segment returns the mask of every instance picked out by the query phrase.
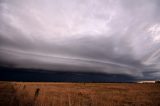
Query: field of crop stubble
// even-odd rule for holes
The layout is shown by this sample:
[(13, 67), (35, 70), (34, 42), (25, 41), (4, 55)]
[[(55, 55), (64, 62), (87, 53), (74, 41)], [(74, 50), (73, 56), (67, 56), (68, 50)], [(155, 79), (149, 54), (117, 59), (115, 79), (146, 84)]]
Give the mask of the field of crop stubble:
[(0, 82), (0, 106), (160, 106), (160, 84), (146, 84), (126, 83), (62, 83), (32, 82)]

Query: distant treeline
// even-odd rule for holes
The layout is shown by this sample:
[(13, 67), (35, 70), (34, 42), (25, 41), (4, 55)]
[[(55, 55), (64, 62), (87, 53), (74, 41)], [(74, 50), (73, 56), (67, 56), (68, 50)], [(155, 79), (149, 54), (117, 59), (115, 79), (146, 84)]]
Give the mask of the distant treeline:
[(156, 83), (160, 83), (160, 80), (156, 81), (154, 82)]

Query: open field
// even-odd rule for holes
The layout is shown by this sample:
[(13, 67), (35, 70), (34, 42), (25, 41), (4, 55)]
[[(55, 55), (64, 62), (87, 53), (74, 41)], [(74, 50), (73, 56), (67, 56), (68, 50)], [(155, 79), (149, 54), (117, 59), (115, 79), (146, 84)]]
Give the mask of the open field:
[(27, 82), (0, 82), (0, 106), (160, 106), (160, 84), (146, 84), (126, 83), (49, 83), (43, 82), (45, 83)]

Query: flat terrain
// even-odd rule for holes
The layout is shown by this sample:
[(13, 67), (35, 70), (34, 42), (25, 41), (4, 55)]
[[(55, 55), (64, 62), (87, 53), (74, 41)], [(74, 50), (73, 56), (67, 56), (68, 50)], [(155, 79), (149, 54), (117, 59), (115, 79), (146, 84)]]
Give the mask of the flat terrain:
[(0, 106), (160, 106), (160, 84), (147, 84), (125, 83), (48, 83), (44, 82), (40, 83), (32, 82), (34, 83), (28, 82), (0, 82)]

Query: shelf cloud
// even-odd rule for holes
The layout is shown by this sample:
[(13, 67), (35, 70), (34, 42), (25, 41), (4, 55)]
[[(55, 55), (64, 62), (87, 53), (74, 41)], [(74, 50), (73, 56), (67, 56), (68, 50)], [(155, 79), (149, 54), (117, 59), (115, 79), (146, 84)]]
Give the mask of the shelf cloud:
[(10, 66), (26, 68), (38, 68), (52, 70), (63, 70), (95, 72), (111, 73), (116, 74), (126, 74), (142, 78), (151, 78), (156, 79), (160, 77), (160, 16), (159, 12), (160, 8), (160, 0), (138, 0), (140, 1), (127, 0), (57, 0), (0, 0), (0, 64), (6, 66)]

